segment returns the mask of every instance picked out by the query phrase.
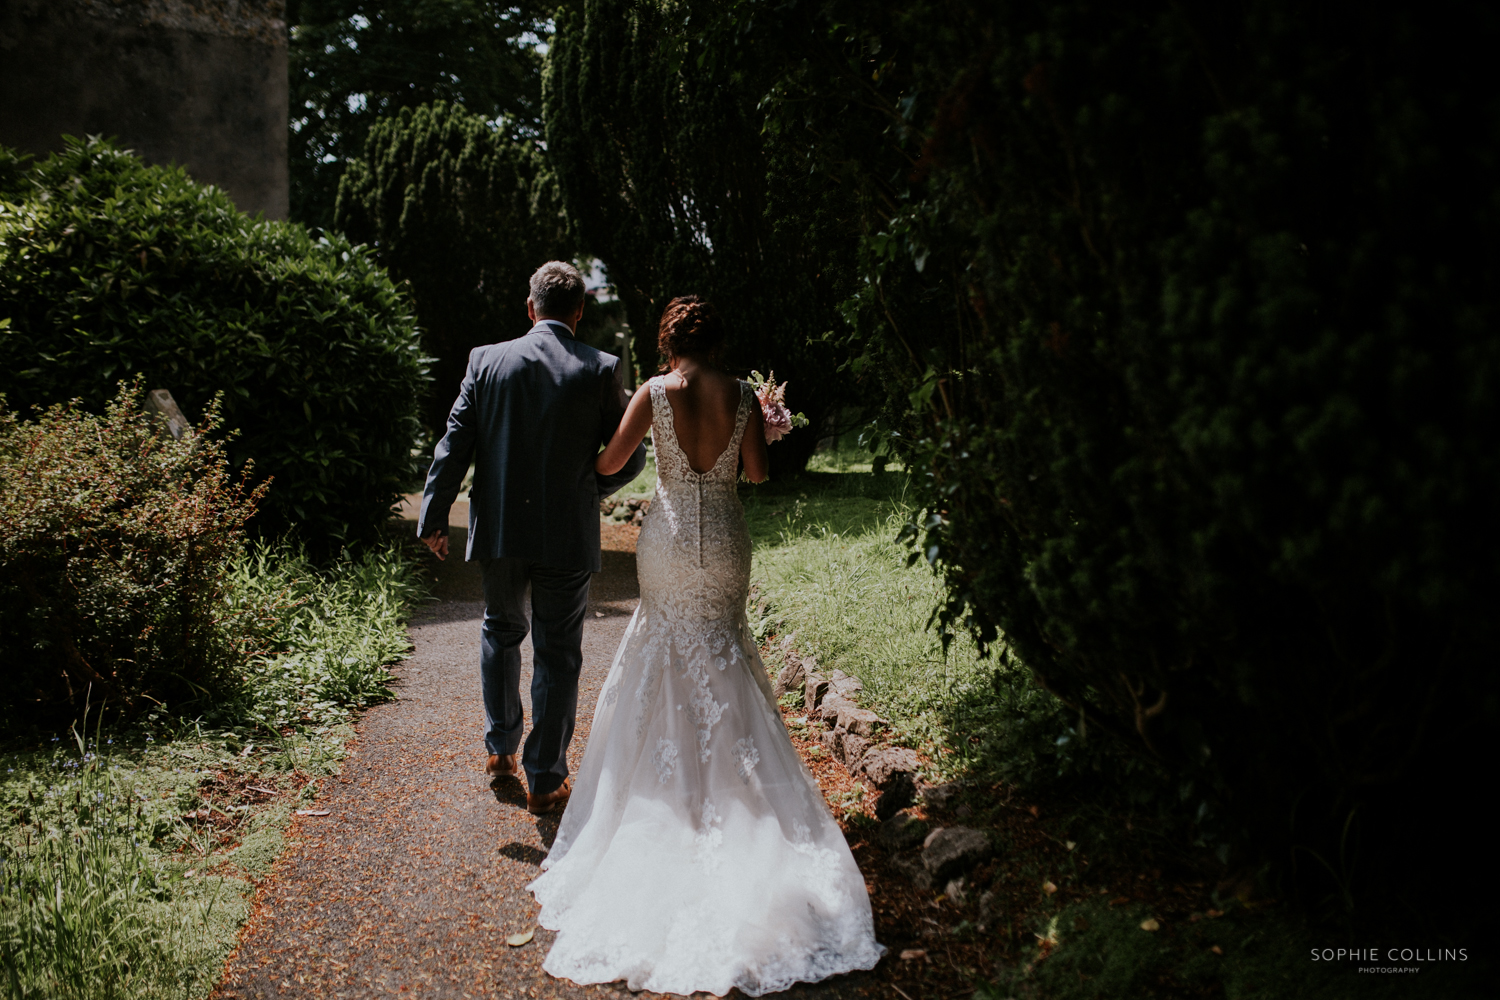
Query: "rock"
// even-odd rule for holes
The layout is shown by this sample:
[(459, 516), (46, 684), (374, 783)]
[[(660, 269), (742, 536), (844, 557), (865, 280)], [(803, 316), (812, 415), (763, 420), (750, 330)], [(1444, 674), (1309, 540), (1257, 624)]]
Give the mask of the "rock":
[(828, 679), (813, 670), (804, 667), (804, 700), (806, 709), (811, 713), (815, 712), (828, 690), (829, 684)]
[(995, 892), (987, 890), (980, 895), (978, 902), (978, 916), (977, 925), (982, 934), (988, 927), (990, 919), (994, 916), (993, 908), (995, 899)]
[(950, 901), (958, 905), (962, 905), (968, 900), (964, 888), (964, 884), (965, 880), (961, 877), (947, 882), (945, 889), (945, 894)]
[(876, 728), (882, 721), (878, 715), (872, 711), (860, 708), (850, 702), (845, 705), (841, 705), (837, 718), (837, 724), (852, 733), (868, 738), (873, 736)]
[(879, 746), (868, 752), (858, 765), (858, 770), (866, 775), (877, 788), (885, 789), (897, 774), (913, 775), (920, 769), (921, 761), (915, 751), (906, 748)]
[(836, 730), (831, 730), (822, 732), (822, 740), (824, 748), (837, 759), (839, 750), (838, 743), (838, 739), (841, 734)]
[(864, 737), (851, 732), (845, 731), (841, 725), (835, 732), (844, 731), (840, 745), (841, 749), (841, 757), (852, 776), (855, 771), (861, 759), (871, 745), (871, 741)]
[(789, 691), (804, 687), (804, 673), (802, 661), (796, 658), (791, 658), (780, 670), (773, 690), (775, 696), (778, 700)]
[(891, 869), (911, 881), (918, 889), (926, 891), (931, 889), (933, 885), (932, 876), (923, 863), (920, 857), (914, 854), (898, 854), (891, 858), (889, 864)]
[(934, 884), (941, 884), (966, 872), (987, 858), (992, 850), (989, 839), (982, 831), (968, 827), (956, 826), (936, 830), (925, 839), (922, 860), (932, 878)]
[(168, 389), (155, 389), (146, 396), (144, 408), (154, 414), (159, 420), (163, 421), (174, 440), (181, 440), (183, 436), (191, 430), (191, 426)]
[(818, 710), (820, 716), (826, 724), (837, 726), (840, 712), (847, 708), (856, 708), (853, 704), (844, 699), (834, 691), (829, 691), (824, 697)]
[(877, 799), (875, 806), (876, 817), (883, 821), (891, 818), (910, 805), (915, 799), (915, 785), (912, 776), (905, 772), (897, 772)]
[(947, 810), (961, 791), (963, 786), (961, 782), (950, 782), (942, 785), (931, 787), (923, 791), (922, 798), (924, 805), (931, 809), (942, 811)]
[(894, 853), (916, 846), (924, 840), (929, 828), (926, 822), (904, 813), (897, 813), (884, 821), (880, 827), (878, 836), (881, 844), (887, 850)]
[(837, 691), (848, 700), (854, 701), (863, 690), (863, 684), (859, 679), (848, 675), (841, 671), (835, 669), (829, 673), (830, 686), (833, 690)]

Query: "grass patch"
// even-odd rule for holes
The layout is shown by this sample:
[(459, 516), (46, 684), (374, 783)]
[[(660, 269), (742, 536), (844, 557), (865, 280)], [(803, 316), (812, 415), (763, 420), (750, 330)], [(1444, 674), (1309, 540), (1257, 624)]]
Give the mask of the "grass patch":
[(263, 651), (252, 657), (236, 688), (192, 705), (166, 706), (126, 723), (109, 721), (108, 707), (96, 708), (68, 734), (0, 755), (0, 967), (7, 996), (19, 998), (199, 998), (210, 993), (248, 913), (248, 893), (280, 852), (292, 808), (315, 797), (318, 780), (337, 771), (357, 708), (390, 696), (388, 667), (409, 649), (404, 627), (405, 612), (423, 593), (416, 565), (396, 547), (376, 548), (321, 569), (287, 546), (255, 548), (234, 567), (233, 610), (261, 616)]
[(642, 472), (628, 484), (612, 495), (617, 499), (627, 497), (648, 497), (654, 494), (657, 482), (657, 472), (653, 442), (648, 435), (645, 442), (647, 453), (647, 460)]
[[(979, 660), (967, 635), (955, 635), (945, 656), (939, 634), (926, 626), (940, 595), (940, 582), (925, 566), (907, 567), (908, 548), (895, 538), (913, 511), (904, 474), (869, 475), (811, 472), (793, 482), (741, 489), (754, 551), (753, 573), (755, 625), (759, 639), (777, 638), (771, 645), (773, 661), (782, 648), (795, 648), (862, 680), (868, 705), (891, 721), (897, 741), (915, 747), (948, 746), (943, 724), (948, 710), (973, 700), (974, 690), (988, 690), (994, 666)], [(961, 746), (959, 752), (940, 754), (933, 780), (961, 771), (970, 763)]]
[[(908, 566), (909, 548), (895, 538), (915, 511), (905, 474), (863, 472), (857, 454), (822, 454), (804, 477), (740, 489), (754, 546), (751, 618), (772, 670), (794, 650), (863, 680), (866, 703), (889, 721), (895, 740), (920, 749), (934, 762), (927, 780), (963, 779), (966, 789), (949, 809), (928, 817), (939, 826), (959, 822), (986, 830), (996, 846), (996, 858), (970, 874), (961, 901), (929, 896), (903, 911), (895, 901), (912, 887), (877, 891), (880, 903), (906, 915), (878, 928), (894, 942), (925, 927), (911, 944), (944, 959), (935, 964), (896, 963), (888, 974), (920, 980), (902, 987), (914, 996), (956, 995), (976, 988), (981, 1000), (1008, 998), (1211, 997), (1263, 1000), (1348, 997), (1475, 997), (1484, 995), (1490, 960), (1468, 945), (1466, 962), (1313, 962), (1312, 949), (1361, 947), (1455, 949), (1461, 945), (1426, 927), (1373, 927), (1356, 931), (1346, 915), (1323, 920), (1281, 901), (1255, 872), (1228, 868), (1200, 831), (1162, 821), (1161, 795), (1186, 794), (1148, 764), (1078, 732), (1075, 718), (1036, 686), (1000, 643), (992, 658), (980, 659), (968, 636), (954, 635), (947, 652), (929, 624), (941, 587), (923, 560)], [(1421, 974), (1359, 973), (1358, 968), (1415, 966)], [(879, 880), (898, 878), (881, 865), (866, 872)]]

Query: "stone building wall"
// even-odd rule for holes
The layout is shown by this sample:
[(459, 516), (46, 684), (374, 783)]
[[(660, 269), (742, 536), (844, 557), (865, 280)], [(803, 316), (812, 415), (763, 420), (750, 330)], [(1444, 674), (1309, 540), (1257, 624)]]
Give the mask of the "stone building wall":
[(242, 210), (284, 220), (288, 212), (287, 131), (288, 113), (287, 45), (283, 0), (0, 0), (0, 144), (41, 156), (61, 147), (63, 134), (113, 136), (152, 163), (179, 163), (198, 181), (220, 185)]

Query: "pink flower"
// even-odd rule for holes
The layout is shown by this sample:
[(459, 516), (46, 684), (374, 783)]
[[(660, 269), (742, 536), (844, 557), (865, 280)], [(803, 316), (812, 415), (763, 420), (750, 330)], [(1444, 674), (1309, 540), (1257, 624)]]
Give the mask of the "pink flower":
[(761, 399), (761, 405), (764, 422), (765, 435), (767, 443), (774, 443), (791, 431), (792, 427), (792, 420), (790, 412), (782, 403)]
[(756, 388), (756, 395), (761, 407), (764, 423), (765, 438), (768, 444), (776, 442), (794, 429), (807, 423), (806, 418), (799, 414), (792, 414), (785, 404), (786, 383), (777, 384), (773, 372), (763, 380), (758, 372), (752, 372), (752, 383)]

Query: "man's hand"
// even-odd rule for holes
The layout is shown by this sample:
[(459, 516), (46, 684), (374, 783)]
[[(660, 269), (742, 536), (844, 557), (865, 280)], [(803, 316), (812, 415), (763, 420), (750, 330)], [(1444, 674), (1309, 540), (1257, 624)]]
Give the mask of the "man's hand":
[(421, 540), (439, 560), (445, 560), (449, 550), (448, 537), (446, 533), (433, 532)]

